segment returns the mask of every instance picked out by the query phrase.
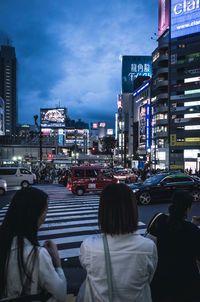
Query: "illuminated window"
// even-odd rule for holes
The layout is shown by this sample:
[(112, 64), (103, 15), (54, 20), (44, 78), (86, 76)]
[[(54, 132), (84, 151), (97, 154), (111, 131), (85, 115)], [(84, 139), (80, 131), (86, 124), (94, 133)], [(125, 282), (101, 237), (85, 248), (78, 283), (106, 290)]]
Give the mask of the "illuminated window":
[(184, 129), (185, 130), (200, 130), (200, 125), (193, 125), (189, 126), (185, 126)]

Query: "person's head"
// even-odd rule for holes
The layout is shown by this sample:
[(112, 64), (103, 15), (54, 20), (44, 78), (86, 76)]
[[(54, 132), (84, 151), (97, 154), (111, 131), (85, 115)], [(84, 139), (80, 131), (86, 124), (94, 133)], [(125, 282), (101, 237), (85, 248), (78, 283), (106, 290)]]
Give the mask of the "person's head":
[(37, 234), (38, 228), (45, 218), (48, 205), (48, 200), (47, 202), (48, 195), (44, 192), (38, 189), (30, 187), (31, 188), (25, 188), (17, 191), (13, 197), (7, 212), (3, 221), (1, 229), (6, 231), (12, 239), (15, 236), (25, 237), (30, 240), (32, 244), (37, 244)]
[(123, 234), (131, 233), (137, 230), (138, 218), (138, 212), (137, 203), (134, 195), (131, 189), (127, 185), (123, 184), (110, 184), (102, 191), (100, 200), (98, 216), (98, 221), (100, 229), (104, 234), (116, 235)]
[(186, 218), (187, 218), (188, 211), (189, 211), (192, 205), (192, 196), (189, 192), (182, 190), (184, 191), (176, 191), (173, 196), (172, 200), (172, 204), (169, 207), (169, 214), (172, 219), (178, 220), (182, 220)]
[(0, 298), (5, 297), (7, 292), (7, 277), (8, 261), (11, 249), (12, 242), (14, 237), (18, 240), (16, 241), (17, 247), (17, 262), (20, 274), (21, 283), (23, 283), (24, 273), (32, 281), (32, 276), (27, 270), (24, 261), (23, 253), (24, 249), (24, 238), (28, 239), (33, 245), (32, 262), (32, 267), (34, 267), (37, 254), (37, 246), (39, 245), (37, 236), (37, 232), (40, 225), (44, 221), (48, 205), (48, 200), (47, 202), (48, 195), (42, 191), (38, 189), (34, 188), (25, 188), (16, 192), (11, 202), (2, 224), (0, 228), (0, 269)]

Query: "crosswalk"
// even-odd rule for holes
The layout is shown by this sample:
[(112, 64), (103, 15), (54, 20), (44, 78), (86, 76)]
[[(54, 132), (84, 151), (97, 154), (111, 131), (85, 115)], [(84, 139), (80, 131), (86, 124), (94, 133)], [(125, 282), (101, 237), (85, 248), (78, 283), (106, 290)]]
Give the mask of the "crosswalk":
[[(46, 192), (49, 197), (48, 210), (45, 222), (40, 228), (38, 233), (40, 245), (43, 245), (46, 240), (51, 240), (57, 244), (60, 257), (64, 262), (71, 258), (79, 256), (81, 242), (90, 235), (93, 234), (99, 233), (98, 222), (97, 218), (98, 212), (98, 208), (100, 195), (88, 194), (81, 196), (72, 195), (71, 192), (67, 192), (65, 187), (55, 185), (37, 186), (38, 188)], [(140, 221), (138, 225), (138, 234), (144, 234), (146, 230), (146, 225)], [(5, 206), (0, 212), (0, 225), (7, 210), (8, 206)]]

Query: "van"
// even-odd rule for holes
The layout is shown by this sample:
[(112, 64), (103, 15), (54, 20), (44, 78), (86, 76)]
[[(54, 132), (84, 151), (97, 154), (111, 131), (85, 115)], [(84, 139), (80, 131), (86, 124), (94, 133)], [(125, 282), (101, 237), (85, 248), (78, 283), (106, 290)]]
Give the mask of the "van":
[(118, 180), (113, 177), (109, 172), (109, 171), (104, 168), (95, 166), (75, 166), (71, 168), (71, 175), (68, 179), (67, 190), (73, 191), (71, 192), (80, 196), (87, 192), (101, 191), (109, 184), (118, 182)]
[(0, 167), (0, 178), (5, 179), (7, 183), (8, 186), (20, 186), (24, 188), (30, 186), (28, 185), (32, 185), (34, 182), (34, 175), (28, 169), (21, 167)]

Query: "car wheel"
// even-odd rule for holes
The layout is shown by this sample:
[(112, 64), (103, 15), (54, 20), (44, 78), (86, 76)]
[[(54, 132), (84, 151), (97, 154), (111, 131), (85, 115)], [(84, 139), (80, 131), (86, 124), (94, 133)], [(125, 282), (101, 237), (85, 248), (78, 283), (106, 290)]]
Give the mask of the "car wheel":
[(0, 188), (0, 196), (4, 195), (5, 194), (5, 190), (2, 188)]
[(139, 196), (139, 200), (140, 204), (145, 205), (150, 204), (151, 200), (151, 196), (149, 192), (142, 192)]
[(23, 188), (25, 188), (29, 187), (29, 182), (27, 181), (23, 181), (21, 184), (22, 189)]
[(192, 192), (193, 200), (195, 202), (200, 201), (200, 191), (196, 190)]
[(83, 188), (77, 188), (76, 193), (78, 196), (82, 196), (84, 193), (84, 192)]

